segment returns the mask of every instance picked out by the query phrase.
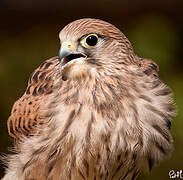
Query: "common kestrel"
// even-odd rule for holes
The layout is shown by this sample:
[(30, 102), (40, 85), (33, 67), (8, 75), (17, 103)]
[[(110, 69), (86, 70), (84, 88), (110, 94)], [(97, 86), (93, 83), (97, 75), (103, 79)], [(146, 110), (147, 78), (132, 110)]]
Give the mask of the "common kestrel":
[(74, 21), (62, 29), (59, 35), (61, 46), (58, 57), (51, 58), (42, 63), (33, 73), (29, 80), (27, 88), (23, 96), (15, 102), (10, 116), (8, 120), (8, 129), (9, 133), (15, 140), (15, 148), (16, 154), (9, 155), (6, 160), (7, 166), (5, 180), (102, 180), (119, 180), (136, 179), (140, 172), (144, 170), (149, 170), (165, 158), (172, 151), (173, 143), (172, 137), (169, 130), (171, 125), (170, 121), (174, 113), (174, 105), (171, 90), (166, 85), (162, 83), (158, 77), (158, 66), (151, 60), (139, 58), (134, 52), (129, 41), (119, 29), (112, 25), (101, 20), (88, 18)]

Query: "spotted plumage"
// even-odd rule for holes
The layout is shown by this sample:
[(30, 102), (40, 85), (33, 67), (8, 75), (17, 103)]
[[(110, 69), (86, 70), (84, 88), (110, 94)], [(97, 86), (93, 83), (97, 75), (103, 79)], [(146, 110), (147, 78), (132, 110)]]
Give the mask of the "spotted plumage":
[(45, 61), (34, 71), (29, 80), (27, 88), (24, 95), (14, 104), (11, 114), (8, 120), (8, 129), (9, 133), (16, 141), (15, 145), (16, 155), (9, 155), (6, 160), (7, 167), (4, 179), (8, 180), (12, 178), (15, 180), (55, 180), (59, 179), (66, 180), (121, 180), (136, 179), (143, 170), (147, 171), (151, 170), (154, 165), (158, 164), (172, 151), (173, 141), (169, 131), (171, 125), (170, 121), (174, 113), (174, 105), (170, 89), (159, 80), (158, 75), (158, 67), (152, 60), (142, 59), (134, 54), (132, 46), (126, 37), (114, 26), (106, 22), (95, 19), (82, 19), (73, 22), (66, 26), (59, 34), (61, 45), (59, 57), (55, 57)]

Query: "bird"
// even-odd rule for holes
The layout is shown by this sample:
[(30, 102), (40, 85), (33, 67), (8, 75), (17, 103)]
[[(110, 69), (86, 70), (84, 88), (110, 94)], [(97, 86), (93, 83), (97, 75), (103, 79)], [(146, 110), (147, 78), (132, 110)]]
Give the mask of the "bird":
[(90, 18), (83, 18), (72, 22), (65, 26), (59, 33), (60, 45), (58, 56), (46, 60), (33, 72), (28, 81), (27, 87), (23, 96), (14, 103), (11, 113), (7, 123), (9, 135), (13, 137), (14, 141), (14, 153), (7, 155), (4, 161), (6, 165), (4, 180), (12, 179), (17, 180), (123, 180), (135, 180), (143, 172), (150, 172), (153, 167), (157, 165), (171, 154), (173, 150), (173, 139), (170, 132), (172, 118), (175, 116), (175, 105), (171, 89), (161, 81), (158, 75), (159, 71), (158, 65), (152, 59), (141, 58), (136, 55), (130, 42), (124, 34), (115, 26), (103, 20)]

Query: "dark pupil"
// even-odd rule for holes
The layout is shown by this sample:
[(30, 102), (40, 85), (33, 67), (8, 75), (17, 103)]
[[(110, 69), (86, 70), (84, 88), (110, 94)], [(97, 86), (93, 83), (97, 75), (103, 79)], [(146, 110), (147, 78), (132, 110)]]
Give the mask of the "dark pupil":
[(96, 36), (92, 35), (88, 37), (87, 36), (86, 43), (90, 46), (95, 46), (97, 44), (98, 38)]

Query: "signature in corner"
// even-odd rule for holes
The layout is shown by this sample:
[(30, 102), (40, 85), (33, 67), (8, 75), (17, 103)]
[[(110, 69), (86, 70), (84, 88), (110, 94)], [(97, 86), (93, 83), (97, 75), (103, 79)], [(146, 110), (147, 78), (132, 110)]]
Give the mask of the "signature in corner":
[(169, 170), (169, 175), (170, 179), (175, 179), (176, 178), (183, 179), (183, 170), (177, 170), (179, 171), (172, 170), (170, 172)]

